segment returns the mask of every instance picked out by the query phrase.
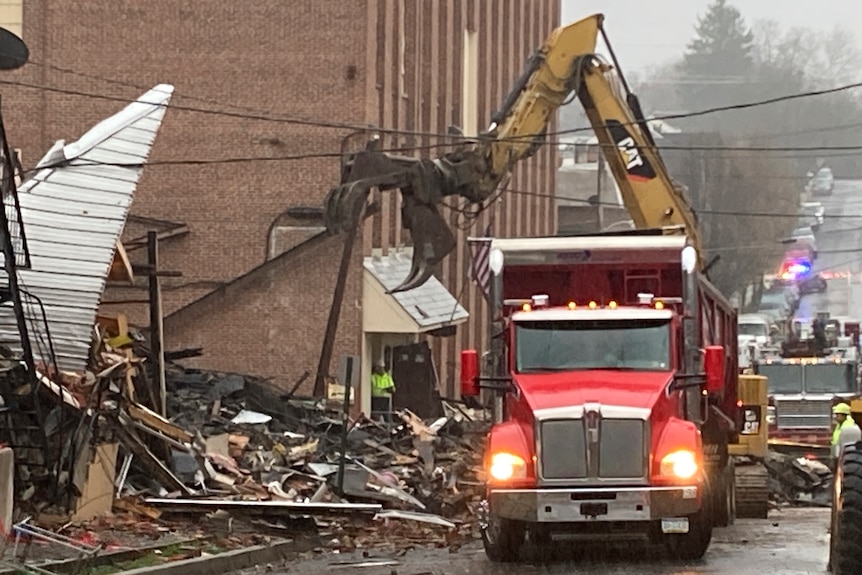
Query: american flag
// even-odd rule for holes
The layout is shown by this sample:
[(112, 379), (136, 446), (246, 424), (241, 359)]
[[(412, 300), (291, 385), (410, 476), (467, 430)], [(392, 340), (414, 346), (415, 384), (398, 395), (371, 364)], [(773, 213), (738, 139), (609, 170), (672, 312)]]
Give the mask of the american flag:
[(473, 257), (471, 273), (472, 279), (476, 282), (487, 300), (490, 296), (490, 291), (491, 273), (489, 265), (489, 256), (491, 248), (491, 230), (493, 222), (490, 222), (486, 228), (484, 233), (484, 237), (470, 239), (472, 246)]

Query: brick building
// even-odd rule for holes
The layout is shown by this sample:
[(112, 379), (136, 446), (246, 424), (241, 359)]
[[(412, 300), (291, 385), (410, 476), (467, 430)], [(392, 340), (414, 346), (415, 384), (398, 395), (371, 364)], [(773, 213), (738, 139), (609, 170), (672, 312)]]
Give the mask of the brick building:
[[(149, 229), (160, 230), (160, 267), (181, 272), (183, 277), (164, 279), (165, 336), (168, 350), (201, 344), (205, 356), (192, 361), (201, 367), (267, 375), (286, 386), (306, 370), (315, 371), (339, 259), (340, 239), (324, 236), (318, 221), (290, 218), (288, 207), (317, 206), (339, 176), (338, 150), (348, 130), (339, 124), (381, 127), (426, 135), (394, 135), (385, 137), (384, 147), (413, 150), (437, 143), (429, 134), (442, 133), (453, 123), (474, 134), (500, 105), (530, 54), (560, 21), (560, 0), (264, 0), (240, 4), (211, 0), (184, 2), (176, 0), (11, 0), (4, 3), (0, 23), (21, 34), (31, 49), (31, 62), (21, 70), (5, 73), (2, 104), (10, 141), (22, 149), (25, 168), (35, 163), (56, 139), (73, 139), (159, 82), (171, 83), (177, 88), (136, 195), (124, 238), (132, 243)], [(495, 236), (553, 234), (556, 220), (552, 199), (556, 164), (554, 146), (544, 146), (538, 154), (518, 167), (509, 187), (544, 195), (509, 194), (480, 216), (471, 229), (457, 232), (459, 245), (437, 276), (472, 316), (451, 338), (433, 338), (433, 355), (444, 394), (453, 395), (460, 348), (484, 345), (486, 309), (479, 290), (469, 281), (467, 235), (482, 235), (489, 224)], [(381, 197), (382, 212), (368, 221), (350, 274), (333, 363), (346, 354), (363, 357), (363, 377), (383, 340), (366, 337), (373, 310), (399, 307), (399, 302), (369, 302), (370, 294), (383, 298), (370, 275), (391, 249), (404, 245), (396, 194)], [(146, 326), (146, 282), (141, 277), (134, 288), (110, 287), (103, 301), (104, 310), (128, 312), (136, 322)], [(424, 330), (404, 328), (399, 337), (416, 340)], [(146, 250), (135, 250), (131, 257), (140, 262)]]

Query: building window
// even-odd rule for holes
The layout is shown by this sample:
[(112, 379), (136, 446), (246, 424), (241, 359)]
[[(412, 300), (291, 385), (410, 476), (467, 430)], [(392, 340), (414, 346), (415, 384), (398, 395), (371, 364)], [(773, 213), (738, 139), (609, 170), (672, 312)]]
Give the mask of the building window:
[(464, 29), (463, 47), (462, 78), (461, 84), (462, 88), (461, 101), (461, 127), (465, 136), (474, 137), (478, 135), (479, 124), (478, 111), (478, 94), (479, 90), (478, 77), (478, 58), (479, 52), (478, 35), (476, 31)]
[(0, 26), (10, 31), (19, 37), (23, 37), (23, 0), (0, 0)]

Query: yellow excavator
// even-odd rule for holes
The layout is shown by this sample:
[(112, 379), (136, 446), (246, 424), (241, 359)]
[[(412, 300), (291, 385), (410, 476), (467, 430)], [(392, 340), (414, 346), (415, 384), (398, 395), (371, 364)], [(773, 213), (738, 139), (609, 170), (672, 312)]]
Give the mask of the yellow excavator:
[[(493, 197), (516, 163), (532, 155), (544, 143), (550, 121), (559, 108), (577, 96), (596, 135), (636, 228), (642, 229), (660, 228), (667, 234), (687, 234), (700, 254), (704, 253), (697, 218), (682, 189), (673, 182), (659, 154), (636, 96), (629, 90), (603, 27), (604, 16), (597, 14), (554, 30), (540, 49), (533, 54), (499, 112), (494, 115), (489, 128), (472, 141), (464, 139), (457, 149), (432, 160), (399, 156), (376, 150), (374, 145), (348, 157), (342, 165), (342, 183), (330, 191), (325, 200), (324, 219), (330, 233), (353, 231), (372, 190), (401, 190), (403, 226), (410, 231), (414, 246), (411, 274), (391, 292), (407, 291), (423, 284), (432, 276), (435, 266), (455, 248), (455, 238), (438, 209), (443, 198), (456, 195), (478, 205)], [(741, 373), (738, 392), (746, 415), (737, 441), (730, 446), (730, 456), (735, 458), (735, 488), (730, 490), (726, 517), (767, 517), (769, 493), (768, 474), (762, 463), (767, 447), (767, 393), (766, 378)], [(609, 64), (595, 52), (600, 33), (615, 65)]]

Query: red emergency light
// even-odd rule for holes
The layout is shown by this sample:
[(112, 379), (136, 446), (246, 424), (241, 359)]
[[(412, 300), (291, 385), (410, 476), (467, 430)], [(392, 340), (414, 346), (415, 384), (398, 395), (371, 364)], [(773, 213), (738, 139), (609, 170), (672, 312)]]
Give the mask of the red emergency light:
[(792, 260), (784, 263), (782, 267), (782, 270), (780, 275), (782, 279), (792, 281), (807, 276), (811, 271), (811, 265), (809, 261), (805, 260)]

